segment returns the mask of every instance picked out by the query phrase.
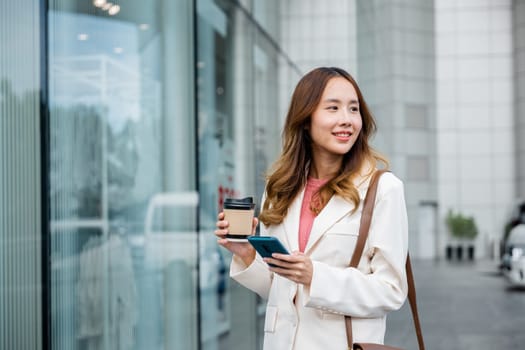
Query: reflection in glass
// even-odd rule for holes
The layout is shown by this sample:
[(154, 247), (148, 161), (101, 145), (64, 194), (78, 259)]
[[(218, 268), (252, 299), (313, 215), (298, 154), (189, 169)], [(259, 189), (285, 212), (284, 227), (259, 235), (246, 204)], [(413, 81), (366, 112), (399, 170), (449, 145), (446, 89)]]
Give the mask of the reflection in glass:
[[(50, 133), (50, 180), (52, 336), (52, 349), (154, 349), (195, 349), (197, 334), (196, 292), (197, 288), (197, 196), (185, 172), (194, 165), (179, 163), (176, 170), (171, 164), (176, 161), (181, 141), (174, 126), (187, 124), (194, 117), (177, 110), (193, 103), (189, 100), (173, 105), (167, 102), (179, 84), (185, 87), (193, 82), (165, 75), (176, 64), (167, 53), (192, 32), (177, 32), (178, 17), (187, 17), (192, 2), (136, 1), (113, 3), (103, 1), (50, 0), (48, 17), (49, 35)], [(186, 71), (192, 69), (184, 62)]]
[[(254, 22), (266, 10), (279, 5), (273, 2), (263, 5), (255, 3), (255, 18), (239, 2), (227, 1), (198, 0), (197, 5), (198, 47), (197, 67), (199, 131), (198, 135), (199, 155), (199, 190), (202, 201), (199, 212), (201, 235), (200, 239), (201, 293), (200, 304), (203, 311), (201, 318), (201, 348), (207, 350), (238, 348), (255, 349), (261, 346), (263, 325), (259, 323), (264, 318), (264, 308), (258, 308), (256, 295), (241, 288), (235, 288), (228, 275), (231, 254), (223, 248), (218, 248), (213, 232), (217, 213), (221, 210), (225, 198), (253, 196), (256, 200), (258, 212), (264, 185), (264, 173), (279, 149), (280, 118), (278, 114), (278, 52), (273, 42), (269, 42), (268, 37), (261, 35)], [(206, 283), (204, 276), (209, 276)]]
[(46, 291), (42, 275), (42, 251), (45, 244), (42, 225), (41, 170), (44, 163), (41, 159), (41, 125), (40, 109), (45, 100), (41, 100), (41, 73), (44, 68), (40, 66), (40, 25), (39, 14), (44, 3), (31, 0), (19, 0), (15, 2), (7, 1), (0, 1), (0, 349), (40, 349), (44, 338), (42, 311), (44, 302), (42, 295)]

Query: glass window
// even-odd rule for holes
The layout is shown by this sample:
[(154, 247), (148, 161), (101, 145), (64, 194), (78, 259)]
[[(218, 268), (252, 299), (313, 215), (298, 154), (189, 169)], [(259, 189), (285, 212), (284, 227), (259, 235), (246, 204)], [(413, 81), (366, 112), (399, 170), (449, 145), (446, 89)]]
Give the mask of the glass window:
[(193, 89), (193, 1), (107, 1), (53, 0), (49, 2), (48, 23), (49, 28), (50, 142), (51, 308), (52, 315), (51, 338), (53, 349), (196, 349), (198, 336), (197, 219), (198, 197), (195, 180)]
[[(197, 5), (197, 42), (198, 46), (197, 65), (197, 94), (199, 128), (198, 139), (199, 177), (199, 190), (202, 201), (200, 208), (201, 246), (200, 264), (201, 268), (200, 302), (201, 310), (207, 310), (201, 314), (201, 349), (228, 349), (232, 348), (253, 349), (256, 343), (255, 330), (255, 298), (242, 290), (233, 291), (228, 272), (231, 255), (216, 244), (216, 238), (213, 234), (217, 215), (225, 197), (254, 196), (250, 188), (241, 188), (241, 179), (251, 179), (251, 175), (246, 175), (242, 172), (251, 165), (239, 161), (237, 148), (243, 141), (244, 137), (250, 138), (250, 129), (246, 130), (235, 118), (237, 107), (244, 109), (251, 101), (251, 91), (249, 87), (244, 91), (239, 88), (240, 78), (245, 77), (250, 62), (238, 54), (245, 51), (240, 47), (237, 56), (234, 47), (240, 44), (237, 40), (238, 31), (241, 27), (249, 37), (251, 28), (247, 25), (239, 26), (243, 18), (231, 1), (198, 0)], [(250, 123), (251, 118), (246, 114), (245, 122)], [(248, 155), (251, 149), (249, 144), (245, 149)]]
[[(214, 234), (216, 218), (226, 197), (241, 197), (252, 196), (257, 204), (256, 212), (260, 211), (260, 202), (264, 187), (264, 174), (278, 153), (282, 118), (279, 114), (279, 65), (283, 62), (274, 39), (259, 29), (256, 16), (237, 1), (225, 1), (199, 0), (197, 4), (197, 29), (198, 35), (197, 76), (199, 133), (198, 138), (199, 172), (199, 190), (202, 201), (200, 208), (201, 246), (201, 309), (206, 311), (201, 314), (202, 349), (258, 349), (262, 344), (264, 306), (254, 293), (243, 288), (235, 288), (228, 275), (231, 254), (218, 246)], [(265, 9), (278, 11), (278, 4), (273, 2)], [(206, 282), (205, 273), (209, 276)]]
[(44, 83), (41, 79), (41, 56), (43, 52), (40, 45), (42, 32), (40, 18), (42, 2), (33, 0), (22, 0), (18, 1), (0, 1), (0, 349), (41, 349), (44, 338), (41, 330), (46, 326), (42, 321), (43, 306), (42, 301), (42, 265), (42, 236), (41, 139), (40, 106), (46, 101), (41, 99), (41, 88)]

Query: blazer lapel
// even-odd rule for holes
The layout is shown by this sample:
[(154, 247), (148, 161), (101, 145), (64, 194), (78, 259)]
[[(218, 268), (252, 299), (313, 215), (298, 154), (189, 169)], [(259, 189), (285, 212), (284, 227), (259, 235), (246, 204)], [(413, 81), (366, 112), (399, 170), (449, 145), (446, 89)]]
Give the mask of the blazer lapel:
[(289, 208), (285, 219), (283, 225), (285, 231), (287, 242), (291, 252), (299, 250), (298, 236), (299, 234), (299, 223), (301, 212), (302, 203), (304, 195), (304, 188), (296, 197)]
[[(334, 194), (325, 207), (314, 220), (311, 231), (305, 251), (306, 254), (311, 250), (328, 229), (347, 215), (354, 209), (354, 205), (341, 197)], [(299, 250), (299, 244), (298, 240), (299, 230), (299, 224), (302, 204), (305, 188), (296, 196), (289, 209), (285, 219), (281, 225), (284, 229), (288, 246), (291, 252)], [(370, 179), (369, 177), (359, 176), (353, 181), (358, 190), (361, 201), (363, 200), (367, 190)]]
[[(346, 215), (350, 215), (350, 212), (354, 209), (354, 205), (341, 197), (334, 195), (315, 219), (313, 223), (309, 239), (305, 249), (305, 253), (309, 254), (310, 250), (314, 248), (317, 243), (326, 232), (329, 229)], [(361, 201), (361, 206), (370, 182), (370, 176), (361, 175), (356, 177), (354, 180), (354, 184), (359, 192), (359, 196)]]
[(355, 205), (343, 199), (342, 197), (334, 195), (315, 219), (313, 223), (309, 239), (304, 253), (309, 253), (309, 250), (314, 247), (317, 242), (324, 234), (328, 229), (345, 216), (350, 214)]

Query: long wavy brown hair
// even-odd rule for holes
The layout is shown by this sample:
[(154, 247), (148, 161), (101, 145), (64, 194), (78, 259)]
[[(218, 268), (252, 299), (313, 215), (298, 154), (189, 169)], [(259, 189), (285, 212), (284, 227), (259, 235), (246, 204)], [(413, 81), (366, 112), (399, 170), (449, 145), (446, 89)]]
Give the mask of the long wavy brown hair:
[(292, 202), (306, 184), (309, 169), (312, 159), (312, 150), (311, 139), (307, 128), (310, 124), (312, 113), (316, 110), (328, 81), (336, 77), (342, 77), (349, 81), (354, 87), (357, 93), (362, 121), (362, 128), (354, 145), (343, 157), (343, 161), (338, 173), (323, 186), (316, 195), (318, 209), (313, 211), (319, 212), (335, 193), (354, 204), (354, 211), (358, 206), (360, 201), (358, 192), (353, 179), (368, 165), (369, 170), (366, 175), (370, 175), (378, 163), (382, 163), (384, 167), (388, 167), (388, 161), (369, 146), (369, 140), (376, 130), (376, 124), (356, 82), (351, 75), (341, 68), (331, 67), (320, 67), (309, 72), (299, 81), (293, 93), (282, 134), (282, 148), (281, 155), (274, 164), (271, 173), (267, 175), (266, 196), (259, 218), (266, 226), (279, 224), (283, 221)]

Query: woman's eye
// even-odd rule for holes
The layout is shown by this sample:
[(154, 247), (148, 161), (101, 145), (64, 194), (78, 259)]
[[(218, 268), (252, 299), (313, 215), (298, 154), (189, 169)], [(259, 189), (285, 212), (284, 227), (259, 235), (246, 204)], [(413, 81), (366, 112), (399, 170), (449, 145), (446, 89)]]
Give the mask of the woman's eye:
[(350, 111), (355, 113), (359, 112), (359, 108), (355, 106), (354, 107), (350, 107)]
[(327, 109), (330, 110), (336, 110), (339, 108), (336, 106), (328, 106)]

